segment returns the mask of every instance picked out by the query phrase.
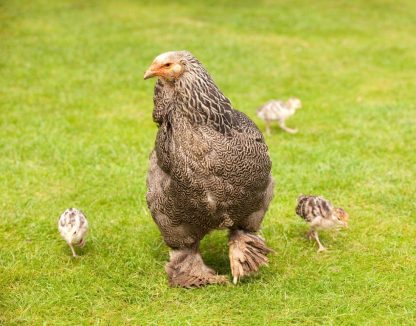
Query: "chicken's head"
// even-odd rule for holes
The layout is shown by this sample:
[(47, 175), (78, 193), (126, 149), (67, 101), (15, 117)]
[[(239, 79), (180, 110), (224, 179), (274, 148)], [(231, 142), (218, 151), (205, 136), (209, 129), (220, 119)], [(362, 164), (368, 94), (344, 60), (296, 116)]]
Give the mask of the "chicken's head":
[(286, 103), (288, 107), (296, 110), (301, 108), (302, 106), (301, 100), (297, 98), (293, 98), (293, 97), (289, 99)]
[(340, 224), (345, 227), (348, 227), (349, 214), (343, 209), (341, 208), (337, 208), (335, 209), (337, 217), (337, 218)]
[(159, 77), (169, 81), (175, 80), (181, 76), (185, 70), (186, 58), (189, 54), (188, 52), (184, 51), (172, 51), (170, 52), (162, 53), (156, 57), (151, 65), (147, 70), (144, 75), (144, 79), (155, 77)]

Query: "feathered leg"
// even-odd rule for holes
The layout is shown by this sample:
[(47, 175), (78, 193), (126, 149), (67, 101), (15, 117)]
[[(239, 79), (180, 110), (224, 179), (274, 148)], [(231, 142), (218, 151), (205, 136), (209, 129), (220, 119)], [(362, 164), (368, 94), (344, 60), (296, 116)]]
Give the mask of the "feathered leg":
[(227, 278), (222, 275), (217, 275), (214, 270), (205, 265), (199, 252), (195, 249), (182, 249), (180, 250), (175, 250), (170, 253), (170, 260), (166, 265), (165, 269), (168, 275), (169, 281), (169, 285), (173, 287), (186, 287), (184, 288), (201, 287), (210, 284), (222, 284), (227, 283)]
[(199, 241), (203, 238), (208, 231), (201, 229), (201, 227), (187, 223), (178, 224), (176, 219), (165, 214), (159, 209), (171, 205), (169, 194), (171, 182), (171, 177), (166, 174), (158, 165), (157, 157), (155, 151), (153, 151), (150, 158), (150, 167), (147, 179), (148, 186), (149, 188), (146, 197), (152, 216), (157, 224), (166, 244), (172, 249), (170, 256), (170, 261), (164, 266), (168, 276), (169, 285), (173, 286), (184, 287), (188, 288), (193, 287), (199, 287), (210, 284), (223, 283), (227, 282), (226, 277), (218, 275), (210, 268), (205, 265), (198, 250)]
[(264, 194), (262, 207), (245, 219), (239, 222), (238, 229), (234, 229), (230, 230), (229, 243), (229, 256), (232, 275), (234, 284), (236, 284), (240, 278), (253, 274), (258, 271), (260, 266), (268, 264), (268, 260), (267, 255), (274, 250), (267, 247), (264, 239), (263, 239), (255, 233), (260, 229), (260, 227), (266, 211), (273, 197), (274, 189), (274, 179), (270, 176), (269, 182)]
[(266, 246), (264, 239), (254, 233), (241, 230), (234, 230), (230, 232), (229, 243), (229, 255), (231, 270), (233, 277), (233, 283), (236, 284), (240, 278), (256, 273), (262, 265), (268, 265), (268, 260), (267, 255), (273, 251)]

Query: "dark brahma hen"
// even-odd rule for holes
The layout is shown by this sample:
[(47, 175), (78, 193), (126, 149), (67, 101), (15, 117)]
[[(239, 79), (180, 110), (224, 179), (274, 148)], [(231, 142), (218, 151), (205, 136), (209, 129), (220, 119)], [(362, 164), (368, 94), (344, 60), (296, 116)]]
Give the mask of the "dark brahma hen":
[(162, 53), (158, 56), (146, 72), (144, 78), (158, 77), (154, 93), (154, 104), (153, 119), (159, 126), (154, 149), (150, 156), (150, 166), (147, 179), (147, 203), (153, 218), (159, 228), (166, 243), (172, 250), (166, 269), (170, 286), (197, 287), (209, 284), (227, 282), (227, 278), (217, 274), (204, 263), (198, 249), (201, 239), (212, 230), (225, 228), (229, 229), (229, 257), (234, 284), (240, 278), (257, 272), (260, 266), (268, 263), (267, 254), (271, 251), (260, 236), (256, 235), (273, 195), (274, 182), (271, 175), (271, 163), (263, 136), (253, 122), (244, 114), (232, 108), (230, 101), (223, 95), (202, 65), (191, 53), (184, 51)]

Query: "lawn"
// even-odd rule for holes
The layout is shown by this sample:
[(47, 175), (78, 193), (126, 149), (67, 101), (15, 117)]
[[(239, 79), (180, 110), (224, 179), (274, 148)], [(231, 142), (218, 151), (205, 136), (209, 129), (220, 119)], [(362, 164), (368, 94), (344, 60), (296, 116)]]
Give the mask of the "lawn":
[[(174, 325), (245, 325), (278, 324), (379, 325), (416, 323), (416, 1), (235, 1), (180, 2), (170, 1), (0, 1), (0, 324), (55, 325), (95, 324)], [(168, 288), (164, 269), (169, 254), (151, 217), (145, 202), (147, 161), (158, 129), (152, 120), (153, 80), (143, 81), (143, 73), (157, 54), (174, 49), (187, 49), (200, 59), (233, 105), (250, 116), (264, 131), (264, 124), (255, 117), (255, 108), (271, 98), (301, 97), (304, 106), (287, 124), (301, 131), (293, 136), (274, 128), (267, 138), (276, 182), (275, 197), (264, 221), (262, 233), (276, 253), (259, 275), (234, 286), (214, 286), (191, 290)], [(323, 232), (320, 238), (330, 250), (317, 254), (317, 246), (303, 237), (308, 227), (294, 212), (297, 196), (302, 193), (323, 195), (350, 212), (350, 228), (337, 233)], [(83, 209), (90, 222), (90, 235), (79, 259), (72, 259), (69, 248), (57, 233), (57, 218), (68, 206)], [(201, 244), (205, 261), (219, 272), (230, 275), (225, 231), (211, 233)]]

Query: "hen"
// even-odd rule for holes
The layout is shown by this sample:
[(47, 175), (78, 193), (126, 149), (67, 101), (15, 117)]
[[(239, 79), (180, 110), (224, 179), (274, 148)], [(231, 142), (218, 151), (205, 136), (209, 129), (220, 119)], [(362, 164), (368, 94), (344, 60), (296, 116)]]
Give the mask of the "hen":
[(198, 248), (201, 240), (206, 234), (215, 229), (229, 228), (229, 257), (234, 284), (242, 277), (257, 272), (260, 266), (268, 263), (267, 254), (271, 251), (260, 236), (256, 235), (273, 195), (274, 182), (271, 175), (271, 163), (263, 136), (253, 122), (244, 114), (234, 109), (229, 101), (218, 88), (203, 66), (190, 52), (184, 51), (164, 53), (156, 57), (152, 64), (146, 72), (143, 79), (158, 77), (154, 92), (154, 104), (153, 119), (159, 126), (154, 149), (150, 156), (150, 164), (147, 180), (147, 202), (154, 221), (158, 226), (166, 244), (172, 249), (170, 259), (165, 268), (171, 286), (198, 287), (209, 284), (226, 283), (226, 277), (215, 273), (212, 269), (204, 264)]

